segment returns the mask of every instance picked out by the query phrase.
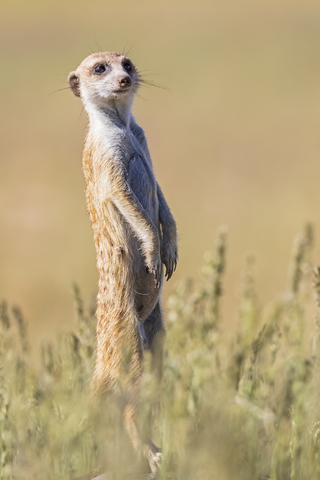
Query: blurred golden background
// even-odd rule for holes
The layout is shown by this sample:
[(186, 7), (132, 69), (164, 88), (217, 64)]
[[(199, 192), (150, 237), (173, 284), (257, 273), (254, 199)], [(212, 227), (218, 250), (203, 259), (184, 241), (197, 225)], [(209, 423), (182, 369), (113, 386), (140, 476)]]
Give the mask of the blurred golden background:
[(97, 50), (125, 51), (131, 48), (130, 59), (151, 79), (169, 88), (170, 92), (155, 88), (142, 88), (134, 104), (134, 115), (146, 133), (157, 177), (177, 221), (180, 235), (180, 260), (176, 274), (166, 286), (167, 293), (179, 278), (189, 275), (196, 277), (204, 251), (211, 249), (216, 228), (222, 223), (229, 226), (226, 282), (223, 309), (225, 321), (232, 323), (237, 296), (237, 288), (245, 252), (254, 251), (257, 258), (257, 287), (261, 301), (269, 300), (284, 287), (293, 236), (307, 220), (312, 221), (319, 233), (320, 189), (320, 2), (308, 0), (178, 0), (148, 1), (2, 0), (0, 8), (1, 81), (0, 178), (0, 297), (20, 305), (28, 321), (31, 334), (38, 340), (73, 324), (71, 282), (77, 281), (86, 299), (97, 292), (97, 277), (91, 227), (86, 213), (81, 158), (86, 122), (80, 101), (67, 90), (54, 91), (66, 87), (67, 75), (89, 54)]

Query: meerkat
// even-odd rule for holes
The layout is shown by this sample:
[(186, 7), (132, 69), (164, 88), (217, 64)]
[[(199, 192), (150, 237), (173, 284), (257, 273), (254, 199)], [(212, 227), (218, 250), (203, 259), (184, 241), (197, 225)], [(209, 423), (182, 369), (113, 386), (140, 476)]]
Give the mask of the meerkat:
[[(83, 155), (83, 169), (86, 182), (86, 198), (94, 235), (99, 276), (99, 288), (97, 300), (97, 346), (95, 367), (92, 382), (92, 390), (95, 395), (116, 389), (120, 378), (123, 387), (128, 393), (128, 400), (124, 414), (125, 425), (135, 448), (147, 457), (152, 472), (156, 471), (161, 461), (161, 454), (151, 441), (144, 441), (139, 433), (136, 420), (136, 407), (142, 370), (143, 350), (150, 349), (155, 361), (157, 375), (161, 375), (162, 350), (165, 331), (160, 301), (161, 288), (164, 276), (169, 280), (176, 268), (178, 255), (176, 223), (154, 174), (148, 146), (143, 129), (137, 124), (131, 112), (134, 97), (142, 81), (138, 70), (127, 56), (115, 52), (91, 53), (68, 78), (69, 86), (75, 96), (80, 97), (88, 115), (89, 125)], [(125, 356), (129, 365), (126, 375), (122, 375)]]

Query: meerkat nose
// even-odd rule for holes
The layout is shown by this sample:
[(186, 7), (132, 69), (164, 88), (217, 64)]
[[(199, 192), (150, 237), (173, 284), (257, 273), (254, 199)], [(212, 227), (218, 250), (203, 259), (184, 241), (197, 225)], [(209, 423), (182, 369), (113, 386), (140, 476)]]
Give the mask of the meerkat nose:
[(131, 86), (131, 79), (128, 75), (126, 76), (125, 76), (118, 80), (119, 84), (119, 85), (121, 88), (125, 88)]

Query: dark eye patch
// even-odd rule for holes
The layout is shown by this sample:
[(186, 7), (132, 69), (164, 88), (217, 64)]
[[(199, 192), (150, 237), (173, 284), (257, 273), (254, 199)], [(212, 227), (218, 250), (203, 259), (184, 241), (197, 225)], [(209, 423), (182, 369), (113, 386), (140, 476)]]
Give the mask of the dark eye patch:
[(124, 61), (123, 67), (126, 71), (128, 73), (132, 70), (132, 66), (131, 62), (127, 61), (125, 63)]
[(106, 66), (103, 64), (98, 64), (93, 67), (93, 71), (94, 73), (99, 75), (103, 74), (106, 70)]

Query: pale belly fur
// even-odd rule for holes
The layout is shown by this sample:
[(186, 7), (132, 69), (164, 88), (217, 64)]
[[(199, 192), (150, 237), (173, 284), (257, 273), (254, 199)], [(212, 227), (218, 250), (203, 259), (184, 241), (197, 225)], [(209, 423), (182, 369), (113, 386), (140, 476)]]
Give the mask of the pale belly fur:
[[(117, 291), (112, 288), (108, 288), (108, 284), (111, 285), (118, 284), (121, 289), (121, 282), (126, 282), (127, 287), (131, 285), (133, 297), (138, 319), (142, 322), (149, 316), (159, 299), (161, 288), (156, 288), (155, 284), (154, 275), (148, 271), (145, 258), (141, 250), (141, 245), (132, 228), (125, 220), (112, 201), (106, 201), (103, 211), (103, 217), (108, 220), (103, 222), (104, 226), (102, 231), (95, 228), (97, 225), (101, 225), (101, 219), (97, 222), (92, 222), (94, 233), (97, 255), (97, 264), (99, 272), (99, 285), (106, 284), (105, 294), (117, 295)], [(128, 272), (128, 276), (123, 277), (123, 272)], [(158, 227), (159, 234), (161, 236), (159, 220)], [(162, 269), (162, 278), (161, 285), (163, 281), (163, 266)]]

